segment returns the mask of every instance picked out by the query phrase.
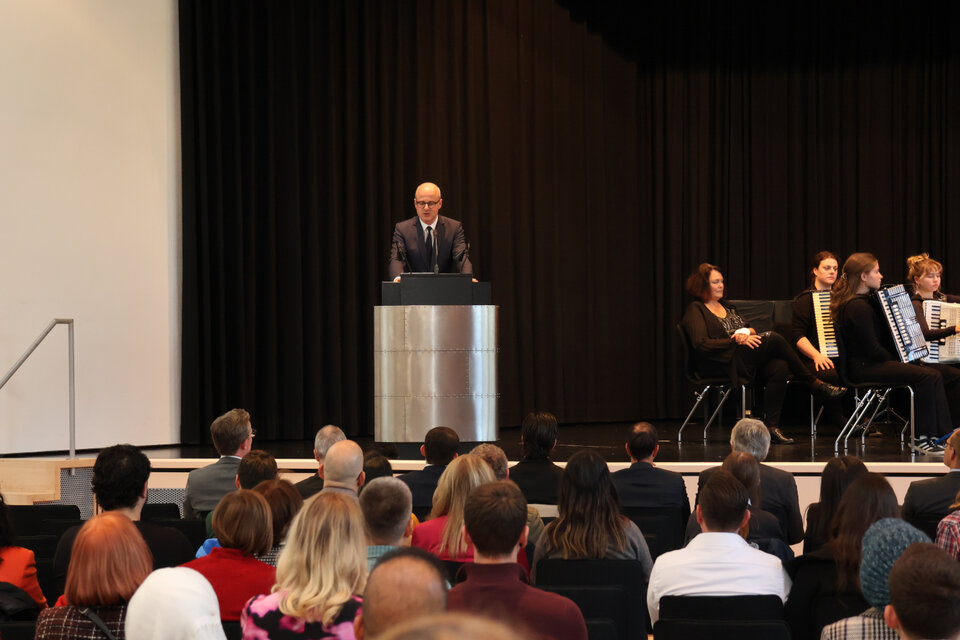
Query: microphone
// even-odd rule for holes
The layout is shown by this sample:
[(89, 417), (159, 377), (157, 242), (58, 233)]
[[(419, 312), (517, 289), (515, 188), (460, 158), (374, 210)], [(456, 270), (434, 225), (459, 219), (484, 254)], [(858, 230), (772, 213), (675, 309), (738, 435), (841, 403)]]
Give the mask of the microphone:
[(435, 252), (435, 261), (433, 270), (435, 275), (439, 274), (439, 238), (437, 233), (434, 233), (433, 243)]

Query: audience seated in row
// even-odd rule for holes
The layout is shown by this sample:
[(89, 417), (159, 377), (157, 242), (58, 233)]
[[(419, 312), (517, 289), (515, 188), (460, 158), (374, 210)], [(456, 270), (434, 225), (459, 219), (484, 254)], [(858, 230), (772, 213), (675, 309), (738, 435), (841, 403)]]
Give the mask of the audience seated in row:
[[(277, 463), (273, 455), (263, 450), (252, 450), (242, 457), (237, 468), (237, 474), (235, 480), (235, 489), (252, 489), (262, 481), (276, 479), (279, 474)], [(212, 511), (205, 517), (206, 531), (208, 537), (213, 537), (212, 518)], [(197, 557), (204, 555), (198, 551)]]
[(942, 461), (949, 471), (942, 476), (915, 481), (910, 484), (904, 499), (902, 510), (903, 519), (932, 536), (936, 533), (937, 523), (952, 512), (956, 496), (960, 491), (960, 429), (952, 433), (945, 443)]
[(889, 576), (895, 562), (912, 544), (931, 541), (927, 535), (904, 521), (896, 518), (885, 518), (877, 521), (865, 532), (862, 542), (862, 557), (860, 565), (860, 580), (862, 595), (870, 606), (860, 614), (840, 620), (825, 626), (820, 636), (821, 640), (852, 640), (869, 638), (875, 640), (898, 640), (897, 632), (884, 622), (884, 610), (890, 601)]
[(128, 603), (136, 590), (153, 569), (151, 554), (143, 538), (130, 518), (115, 510), (93, 517), (81, 527), (73, 542), (64, 595), (56, 606), (45, 609), (38, 618), (35, 639), (40, 640), (68, 640), (103, 637), (99, 629), (102, 624), (119, 639), (124, 639), (124, 624)]
[(226, 640), (220, 616), (220, 610), (217, 595), (208, 580), (198, 572), (184, 567), (158, 569), (147, 577), (130, 599), (125, 622), (126, 640)]
[[(489, 464), (494, 474), (495, 479), (502, 480), (509, 478), (508, 460), (505, 452), (499, 446), (489, 443), (483, 443), (473, 448), (470, 453), (479, 456)], [(544, 528), (544, 522), (536, 508), (528, 504), (527, 511), (528, 545), (536, 545)]]
[(558, 517), (547, 525), (534, 551), (532, 577), (535, 581), (536, 562), (544, 558), (578, 559), (597, 558), (639, 560), (643, 566), (645, 581), (649, 576), (653, 562), (646, 541), (636, 524), (621, 514), (618, 495), (606, 462), (599, 454), (591, 450), (581, 450), (571, 456), (561, 477), (559, 492)]
[(285, 545), (290, 526), (294, 518), (303, 506), (303, 499), (293, 484), (283, 479), (263, 480), (254, 487), (253, 491), (263, 496), (267, 503), (271, 513), (272, 537), (273, 546), (266, 554), (257, 555), (257, 559), (272, 566), (276, 567), (279, 556)]
[(562, 468), (552, 462), (550, 457), (558, 442), (559, 430), (556, 417), (548, 412), (531, 412), (524, 417), (521, 426), (521, 438), (522, 456), (519, 462), (510, 469), (510, 476), (523, 493), (529, 504), (557, 504)]
[(368, 570), (372, 571), (382, 557), (404, 544), (405, 540), (412, 536), (414, 526), (412, 518), (412, 497), (408, 486), (395, 477), (380, 477), (366, 484), (359, 498), (364, 521)]
[(220, 546), (212, 549), (208, 555), (188, 562), (183, 565), (200, 573), (209, 581), (219, 599), (221, 620), (239, 620), (244, 605), (251, 597), (269, 592), (275, 583), (276, 569), (254, 557), (267, 554), (273, 546), (271, 510), (263, 496), (251, 490), (239, 489), (223, 497), (213, 512), (213, 529)]
[[(760, 463), (760, 478), (762, 499), (761, 508), (777, 517), (780, 522), (788, 544), (798, 544), (803, 538), (803, 525), (799, 505), (799, 499), (796, 481), (791, 473), (763, 464), (770, 448), (770, 433), (762, 421), (748, 418), (737, 422), (731, 433), (730, 442), (732, 451), (751, 453)], [(712, 467), (701, 472), (698, 481), (698, 493), (712, 473), (719, 467)]]
[(861, 559), (861, 543), (865, 532), (873, 523), (884, 518), (899, 518), (900, 512), (896, 496), (888, 481), (882, 475), (867, 473), (855, 480), (844, 494), (832, 524), (830, 537), (826, 545), (819, 550), (798, 557), (786, 565), (794, 584), (784, 610), (794, 640), (817, 639), (825, 625), (860, 613), (870, 607), (861, 593), (859, 576)]
[(356, 442), (349, 440), (341, 440), (330, 446), (318, 471), (324, 481), (324, 486), (321, 492), (338, 493), (347, 496), (356, 501), (359, 490), (365, 484), (365, 474), (363, 470), (364, 458), (362, 449)]
[(803, 543), (803, 553), (807, 554), (822, 548), (830, 537), (830, 527), (843, 495), (852, 482), (868, 471), (862, 460), (854, 456), (845, 455), (829, 460), (821, 473), (819, 495), (819, 502), (810, 504), (807, 510), (807, 523)]
[(706, 596), (777, 595), (785, 602), (790, 591), (791, 581), (778, 558), (750, 546), (743, 536), (749, 526), (750, 514), (748, 508), (749, 496), (745, 487), (726, 469), (718, 469), (702, 484), (695, 513), (702, 533), (691, 540), (685, 548), (665, 553), (658, 558), (650, 575), (647, 593), (647, 603), (651, 624), (655, 624), (659, 618), (660, 599), (665, 596)]
[(653, 462), (659, 452), (658, 435), (656, 428), (648, 422), (637, 422), (631, 429), (629, 438), (625, 444), (625, 448), (631, 463), (630, 467), (613, 473), (612, 478), (617, 490), (622, 507), (635, 507), (662, 508), (680, 506), (683, 510), (682, 517), (685, 521), (690, 515), (690, 507), (685, 484), (681, 474), (656, 467)]
[(312, 476), (297, 483), (296, 487), (304, 500), (319, 492), (324, 487), (324, 480), (319, 471), (319, 466), (323, 465), (325, 456), (330, 447), (335, 443), (346, 439), (344, 432), (338, 427), (334, 425), (326, 425), (317, 431), (315, 436), (313, 452), (318, 465), (318, 472)]
[[(100, 509), (122, 515), (133, 521), (151, 552), (153, 568), (176, 566), (188, 561), (194, 557), (194, 551), (186, 537), (176, 529), (142, 521), (140, 515), (147, 498), (148, 480), (151, 470), (149, 459), (137, 448), (128, 444), (118, 444), (104, 449), (98, 454), (93, 467), (92, 492)], [(77, 526), (65, 531), (58, 542), (54, 558), (54, 573), (59, 591), (63, 592), (72, 556), (72, 548), (81, 528)]]
[(249, 413), (242, 409), (235, 408), (216, 418), (210, 428), (213, 444), (220, 456), (217, 462), (192, 471), (188, 474), (183, 510), (183, 517), (204, 519), (208, 513), (214, 509), (221, 498), (236, 489), (236, 476), (240, 460), (251, 451), (254, 434)]
[(23, 590), (34, 600), (40, 609), (46, 608), (47, 603), (38, 581), (36, 563), (34, 552), (23, 547), (17, 546), (17, 539), (9, 515), (8, 509), (4, 498), (0, 494), (0, 583), (7, 583)]
[(382, 477), (393, 477), (394, 475), (392, 466), (388, 458), (378, 451), (374, 450), (370, 450), (365, 453), (363, 459), (363, 470), (365, 477), (365, 485), (374, 479)]
[(447, 467), (457, 456), (460, 442), (457, 433), (448, 427), (441, 426), (430, 429), (427, 433), (420, 451), (427, 463), (423, 469), (406, 473), (399, 476), (400, 480), (407, 484), (411, 491), (412, 497), (413, 511), (420, 518), (431, 511), (433, 504), (433, 496), (442, 474)]
[(324, 490), (307, 500), (291, 526), (286, 547), (280, 557), (276, 571), (276, 586), (265, 588), (244, 607), (241, 619), (244, 637), (256, 638), (279, 637), (290, 639), (353, 638), (354, 624), (367, 578), (367, 567), (363, 519), (357, 500), (344, 492), (332, 491)]
[(464, 565), (460, 570), (465, 579), (451, 589), (448, 595), (448, 610), (472, 612), (506, 622), (516, 629), (522, 629), (530, 637), (587, 640), (585, 620), (577, 605), (565, 597), (529, 586), (525, 571), (517, 562), (519, 552), (527, 543), (527, 504), (520, 490), (509, 480), (485, 483), (471, 491), (464, 507), (464, 525), (468, 540), (474, 547), (474, 562)]

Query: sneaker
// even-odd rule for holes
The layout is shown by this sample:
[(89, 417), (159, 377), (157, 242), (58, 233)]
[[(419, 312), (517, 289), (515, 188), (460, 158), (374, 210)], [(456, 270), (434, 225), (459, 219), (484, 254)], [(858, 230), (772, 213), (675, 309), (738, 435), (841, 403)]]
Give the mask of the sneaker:
[(944, 447), (936, 442), (928, 436), (923, 436), (914, 439), (911, 448), (920, 453), (926, 455), (943, 455), (944, 451)]

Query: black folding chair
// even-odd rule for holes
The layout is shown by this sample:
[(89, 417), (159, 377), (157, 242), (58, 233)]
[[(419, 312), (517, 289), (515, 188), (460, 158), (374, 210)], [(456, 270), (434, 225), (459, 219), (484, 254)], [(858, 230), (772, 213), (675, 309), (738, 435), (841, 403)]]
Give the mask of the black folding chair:
[[(685, 362), (685, 374), (689, 382), (701, 389), (694, 392), (696, 400), (678, 432), (678, 442), (681, 441), (682, 432), (700, 405), (709, 395), (711, 389), (716, 389), (720, 394), (719, 402), (705, 424), (703, 435), (706, 443), (708, 429), (721, 410), (733, 389), (732, 382), (728, 376), (708, 377), (701, 376), (697, 371), (693, 359), (693, 347), (687, 334), (682, 325), (678, 324), (676, 327), (679, 335)], [(745, 404), (745, 388), (742, 386), (742, 404)], [(741, 416), (745, 411), (745, 407), (741, 407)]]
[(783, 617), (783, 604), (777, 595), (759, 595), (753, 596), (664, 596), (659, 603), (659, 618), (654, 627), (654, 640), (740, 640), (745, 637), (754, 640), (791, 640), (790, 630)]
[(683, 545), (686, 522), (683, 505), (671, 507), (621, 507), (621, 513), (637, 524), (646, 541), (652, 557), (655, 561), (663, 553), (681, 548)]

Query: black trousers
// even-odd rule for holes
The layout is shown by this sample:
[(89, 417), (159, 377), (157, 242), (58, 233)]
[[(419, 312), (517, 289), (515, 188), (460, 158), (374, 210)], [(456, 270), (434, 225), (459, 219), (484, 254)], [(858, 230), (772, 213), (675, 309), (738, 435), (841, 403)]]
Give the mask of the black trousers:
[(782, 336), (774, 331), (763, 335), (762, 343), (755, 350), (743, 345), (737, 345), (735, 356), (738, 360), (739, 369), (745, 377), (752, 377), (755, 383), (763, 387), (763, 400), (764, 422), (768, 427), (779, 427), (787, 385), (787, 379), (791, 374), (797, 379), (811, 385), (815, 382), (816, 378), (802, 362), (796, 352)]
[[(907, 384), (911, 386), (915, 393), (915, 434), (939, 438), (953, 430), (950, 409), (944, 387), (944, 379), (939, 369), (932, 366), (894, 361), (879, 362), (859, 360), (853, 357), (848, 363), (848, 376), (852, 382), (869, 382)], [(957, 376), (958, 380), (951, 383), (953, 388), (957, 388), (960, 376)], [(953, 393), (960, 393), (959, 389)]]

